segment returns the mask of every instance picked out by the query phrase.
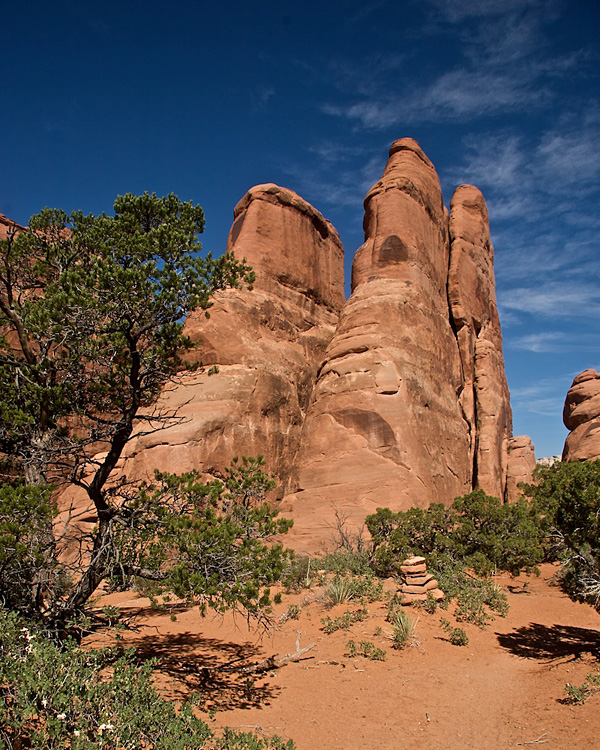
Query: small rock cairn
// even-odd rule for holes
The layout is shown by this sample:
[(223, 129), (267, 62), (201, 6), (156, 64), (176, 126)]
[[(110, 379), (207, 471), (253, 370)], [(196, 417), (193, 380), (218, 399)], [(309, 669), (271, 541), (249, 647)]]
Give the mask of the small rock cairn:
[(405, 560), (401, 566), (401, 570), (404, 576), (404, 583), (400, 586), (401, 605), (409, 605), (415, 602), (422, 602), (427, 600), (429, 592), (438, 601), (444, 599), (444, 594), (439, 588), (438, 582), (432, 575), (427, 573), (425, 557), (413, 556)]

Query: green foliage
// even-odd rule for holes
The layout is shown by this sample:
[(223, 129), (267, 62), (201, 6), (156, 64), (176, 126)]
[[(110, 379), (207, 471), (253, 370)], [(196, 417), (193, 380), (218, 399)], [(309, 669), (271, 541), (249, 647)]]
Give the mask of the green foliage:
[(331, 634), (339, 630), (348, 630), (351, 626), (357, 622), (361, 622), (367, 619), (368, 615), (366, 608), (361, 608), (354, 611), (347, 611), (342, 615), (332, 619), (328, 616), (322, 619), (323, 631), (327, 634)]
[(438, 608), (439, 604), (437, 599), (436, 599), (431, 591), (428, 591), (426, 600), (422, 605), (425, 610), (428, 614), (435, 614)]
[(291, 553), (288, 562), (288, 564), (282, 576), (282, 582), (288, 592), (294, 593), (298, 593), (304, 589), (310, 589), (317, 579), (320, 563), (319, 559), (306, 556), (301, 556)]
[(469, 644), (469, 639), (464, 629), (459, 627), (453, 628), (448, 620), (444, 618), (440, 618), (440, 624), (448, 636), (450, 643), (457, 646), (465, 646)]
[(583, 704), (593, 694), (600, 691), (600, 672), (596, 671), (587, 674), (583, 683), (579, 686), (568, 683), (565, 685), (566, 697), (562, 702), (569, 704)]
[[(147, 193), (141, 196), (126, 195), (115, 199), (114, 216), (73, 214), (47, 209), (31, 218), (29, 231), (16, 232), (0, 242), (0, 327), (7, 335), (0, 340), (0, 376), (4, 385), (0, 401), (0, 447), (33, 483), (69, 472), (70, 478), (90, 490), (93, 502), (101, 502), (100, 493), (136, 423), (156, 428), (167, 415), (143, 408), (154, 403), (163, 386), (175, 375), (181, 363), (181, 353), (192, 346), (182, 329), (186, 315), (196, 309), (208, 311), (214, 291), (252, 279), (250, 269), (230, 256), (201, 258), (197, 236), (205, 228), (202, 208), (181, 202), (172, 194), (161, 199)], [(100, 441), (106, 442), (108, 451), (100, 466), (92, 464), (89, 448)]]
[(286, 533), (293, 522), (277, 518), (277, 511), (264, 501), (264, 494), (274, 483), (261, 471), (262, 459), (245, 459), (235, 461), (226, 473), (224, 481), (201, 482), (199, 472), (176, 475), (156, 473), (155, 483), (145, 484), (120, 506), (120, 523), (115, 523), (110, 536), (112, 544), (110, 558), (113, 562), (110, 571), (114, 585), (128, 586), (132, 575), (154, 580), (154, 596), (170, 592), (192, 604), (199, 604), (203, 612), (209, 606), (219, 611), (240, 605), (253, 615), (260, 616), (268, 611), (270, 600), (268, 587), (280, 579), (285, 569), (288, 556), (280, 544), (266, 544), (272, 537)]
[(456, 513), (440, 504), (432, 504), (428, 509), (412, 508), (404, 512), (393, 513), (389, 508), (378, 508), (376, 513), (366, 517), (366, 525), (372, 537), (373, 545), (372, 566), (377, 575), (384, 577), (400, 574), (400, 567), (404, 559), (415, 553), (442, 555), (452, 549), (451, 531), (456, 524)]
[(373, 602), (383, 597), (383, 583), (375, 578), (371, 575), (367, 576), (336, 575), (329, 582), (325, 590), (325, 598), (331, 606), (348, 601), (362, 601)]
[(375, 661), (385, 661), (387, 657), (386, 653), (383, 649), (376, 647), (371, 641), (360, 641), (357, 643), (353, 640), (349, 640), (346, 645), (346, 655), (352, 658), (359, 656)]
[(365, 550), (358, 551), (341, 548), (330, 553), (326, 554), (320, 562), (321, 569), (330, 572), (341, 574), (349, 573), (355, 576), (365, 576), (372, 575), (372, 571), (368, 552)]
[(170, 750), (221, 748), (292, 750), (293, 745), (277, 738), (262, 740), (251, 734), (240, 734), (227, 729), (219, 738), (197, 717), (192, 703), (184, 703), (178, 711), (157, 693), (151, 681), (153, 662), (137, 663), (131, 652), (121, 654), (114, 650), (83, 651), (69, 640), (60, 648), (43, 638), (16, 616), (0, 612), (0, 748), (34, 747), (40, 750), (68, 747), (74, 750), (148, 748)]
[(590, 601), (600, 610), (600, 460), (590, 461), (557, 463), (550, 467), (538, 467), (534, 478), (535, 484), (523, 486), (523, 490), (532, 500), (542, 518), (547, 540), (547, 547), (551, 555), (559, 558), (563, 564), (562, 575), (564, 585), (571, 595)]
[(53, 556), (54, 540), (50, 531), (56, 509), (52, 499), (52, 487), (28, 486), (18, 483), (0, 485), (0, 606), (18, 611), (27, 616), (33, 616), (43, 605), (44, 598), (58, 586), (57, 566)]
[(287, 609), (285, 615), (285, 620), (291, 620), (289, 619), (298, 620), (301, 612), (301, 607), (297, 604), (290, 604)]
[(491, 580), (477, 578), (470, 574), (461, 566), (451, 566), (436, 572), (440, 586), (446, 595), (446, 601), (456, 599), (456, 606), (455, 615), (458, 620), (468, 622), (483, 628), (493, 617), (493, 611), (503, 617), (508, 613), (509, 606), (505, 592)]
[(543, 533), (535, 507), (523, 500), (512, 504), (506, 504), (478, 490), (455, 500), (450, 509), (440, 504), (433, 504), (427, 509), (413, 508), (403, 512), (394, 513), (387, 509), (378, 509), (376, 513), (367, 517), (366, 524), (372, 536), (374, 548), (371, 564), (379, 575), (399, 574), (402, 561), (414, 553), (426, 556), (430, 570), (458, 563), (468, 566), (480, 574), (488, 575), (497, 569), (514, 573), (534, 568), (543, 558)]
[(402, 649), (410, 643), (414, 641), (416, 628), (419, 619), (411, 617), (406, 610), (401, 607), (391, 606), (388, 612), (387, 619), (393, 628), (390, 637), (394, 649)]

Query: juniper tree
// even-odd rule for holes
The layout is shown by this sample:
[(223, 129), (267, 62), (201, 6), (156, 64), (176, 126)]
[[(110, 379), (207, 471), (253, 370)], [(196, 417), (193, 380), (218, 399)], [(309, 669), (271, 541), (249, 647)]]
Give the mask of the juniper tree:
[[(70, 483), (84, 490), (96, 509), (97, 524), (88, 543), (88, 553), (68, 592), (51, 590), (40, 596), (40, 579), (32, 576), (31, 591), (38, 591), (29, 605), (62, 622), (80, 611), (102, 580), (109, 576), (138, 574), (165, 580), (177, 566), (169, 554), (178, 549), (188, 573), (187, 589), (199, 596), (204, 586), (213, 602), (226, 589), (230, 605), (236, 598), (252, 608), (260, 600), (259, 585), (272, 579), (281, 548), (268, 549), (256, 541), (286, 527), (267, 507), (238, 514), (235, 488), (255, 481), (261, 494), (268, 484), (259, 464), (247, 462), (225, 478), (230, 482), (203, 485), (196, 474), (180, 479), (163, 476), (154, 484), (142, 487), (115, 480), (115, 469), (131, 436), (162, 428), (178, 416), (164, 411), (157, 403), (162, 389), (177, 376), (182, 367), (181, 355), (192, 346), (184, 330), (185, 317), (195, 309), (208, 313), (215, 292), (254, 281), (251, 268), (228, 253), (219, 258), (201, 255), (198, 237), (205, 227), (203, 210), (172, 195), (161, 198), (147, 194), (117, 197), (112, 217), (46, 209), (32, 218), (28, 230), (11, 232), (0, 244), (0, 441), (4, 478), (21, 496), (19, 503), (27, 507), (31, 493), (25, 486)], [(225, 582), (226, 573), (193, 578), (203, 553), (209, 570), (216, 564), (207, 562), (216, 545), (188, 543), (192, 536), (217, 537), (222, 534), (220, 557), (241, 555), (224, 569), (237, 581), (234, 587)], [(47, 538), (39, 545), (49, 569), (58, 566)], [(254, 542), (238, 544), (240, 535)], [(247, 560), (255, 557), (254, 574)], [(14, 504), (15, 492), (6, 495)]]

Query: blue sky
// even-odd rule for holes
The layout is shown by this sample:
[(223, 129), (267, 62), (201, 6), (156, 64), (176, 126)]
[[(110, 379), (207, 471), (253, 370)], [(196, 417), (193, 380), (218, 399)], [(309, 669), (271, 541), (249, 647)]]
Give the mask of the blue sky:
[(506, 366), (514, 414), (514, 433), (532, 436), (538, 456), (560, 453), (566, 433), (561, 419), (563, 399), (574, 375), (588, 367), (600, 368), (600, 256), (599, 252), (600, 134), (600, 4), (595, 0), (389, 0), (320, 2), (158, 2), (153, 0), (21, 2), (6, 1), (2, 14), (0, 140), (0, 212), (22, 223), (44, 206), (110, 212), (115, 195), (129, 192), (173, 193), (204, 206), (207, 219), (204, 248), (222, 252), (236, 202), (254, 184), (272, 181), (297, 191), (336, 225), (346, 249), (347, 279), (354, 250), (362, 243), (362, 199), (382, 172), (391, 141), (407, 135), (416, 138), (438, 169), (447, 205), (457, 184), (473, 183), (483, 191), (489, 207)]

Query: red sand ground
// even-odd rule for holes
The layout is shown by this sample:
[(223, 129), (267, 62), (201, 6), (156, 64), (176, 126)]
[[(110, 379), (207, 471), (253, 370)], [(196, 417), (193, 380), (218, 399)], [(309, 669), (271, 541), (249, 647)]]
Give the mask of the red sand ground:
[[(600, 667), (600, 615), (590, 606), (571, 602), (551, 581), (555, 568), (543, 565), (541, 576), (506, 579), (510, 609), (507, 618), (498, 617), (484, 629), (462, 623), (470, 639), (466, 648), (451, 645), (440, 626), (440, 614), (455, 622), (446, 612), (429, 615), (422, 610), (411, 610), (419, 619), (416, 634), (418, 643), (401, 651), (393, 650), (387, 637), (375, 634), (378, 627), (387, 630), (384, 604), (369, 604), (369, 620), (330, 635), (323, 633), (321, 619), (327, 615), (334, 617), (358, 606), (346, 603), (328, 611), (318, 599), (318, 589), (287, 597), (275, 608), (278, 616), (292, 603), (303, 606), (299, 619), (284, 622), (265, 635), (248, 628), (243, 618), (209, 616), (202, 618), (196, 610), (178, 612), (176, 621), (147, 609), (147, 601), (130, 593), (105, 597), (104, 603), (118, 603), (142, 627), (136, 632), (126, 632), (126, 641), (160, 660), (159, 686), (177, 700), (200, 689), (205, 709), (217, 708), (214, 724), (294, 739), (298, 750), (430, 749), (441, 750), (494, 750), (521, 746), (571, 750), (600, 747), (600, 692), (581, 705), (561, 704), (566, 682), (580, 685), (588, 672)], [(257, 663), (274, 654), (294, 653), (299, 632), (302, 647), (314, 642), (316, 646), (300, 661), (256, 677), (220, 670), (219, 666), (241, 659), (241, 663)], [(371, 641), (388, 652), (386, 662), (344, 656), (348, 639)]]

